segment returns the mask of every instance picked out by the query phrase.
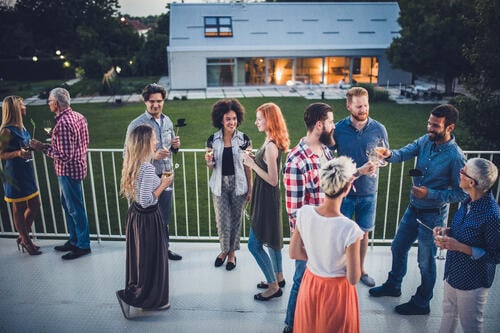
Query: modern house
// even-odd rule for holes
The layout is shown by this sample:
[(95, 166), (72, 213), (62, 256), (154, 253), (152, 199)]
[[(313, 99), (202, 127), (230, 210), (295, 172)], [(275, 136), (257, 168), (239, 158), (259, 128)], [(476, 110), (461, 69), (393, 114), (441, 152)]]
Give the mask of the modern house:
[(342, 80), (346, 83), (360, 82), (384, 85), (396, 85), (410, 83), (411, 74), (391, 67), (384, 52), (399, 33), (400, 28), (398, 24), (399, 8), (397, 2), (374, 3), (252, 3), (237, 1), (229, 3), (171, 3), (170, 8), (170, 40), (167, 49), (171, 89), (205, 89), (211, 87), (283, 85), (299, 83), (334, 85)]

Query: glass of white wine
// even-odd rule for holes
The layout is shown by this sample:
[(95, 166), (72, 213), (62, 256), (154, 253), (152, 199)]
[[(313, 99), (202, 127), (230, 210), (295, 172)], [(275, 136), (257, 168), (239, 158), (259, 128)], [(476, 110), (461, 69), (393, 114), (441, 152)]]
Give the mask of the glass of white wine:
[(52, 122), (51, 120), (44, 120), (43, 124), (43, 128), (46, 133), (48, 137), (46, 140), (47, 141), (51, 141), (51, 136), (53, 127)]

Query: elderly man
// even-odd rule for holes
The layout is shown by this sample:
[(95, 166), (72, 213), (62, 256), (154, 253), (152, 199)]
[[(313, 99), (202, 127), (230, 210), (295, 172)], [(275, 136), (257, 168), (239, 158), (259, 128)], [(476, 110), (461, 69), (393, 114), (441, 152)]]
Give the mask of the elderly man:
[(51, 112), (55, 114), (55, 125), (51, 134), (51, 144), (47, 145), (33, 139), (30, 144), (33, 149), (41, 151), (49, 157), (53, 159), (55, 171), (57, 176), (61, 194), (61, 201), (65, 214), (69, 235), (69, 239), (64, 245), (56, 246), (55, 251), (67, 252), (61, 259), (69, 260), (78, 258), (91, 252), (88, 220), (84, 206), (82, 188), (82, 180), (86, 177), (87, 167), (86, 155), (89, 141), (87, 122), (83, 115), (72, 110), (70, 104), (71, 100), (69, 92), (63, 88), (55, 88), (49, 93), (48, 104)]

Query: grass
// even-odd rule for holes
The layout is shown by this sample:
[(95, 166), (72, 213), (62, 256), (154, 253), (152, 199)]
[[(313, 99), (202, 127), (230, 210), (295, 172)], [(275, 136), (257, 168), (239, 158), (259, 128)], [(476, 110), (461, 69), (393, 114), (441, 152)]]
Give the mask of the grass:
[[(197, 220), (200, 220), (200, 232), (204, 235), (208, 234), (207, 214), (209, 201), (206, 174), (202, 154), (192, 155), (187, 154), (185, 164), (181, 161), (182, 155), (178, 154), (175, 161), (185, 165), (185, 170), (181, 167), (177, 172), (176, 182), (177, 230), (173, 230), (172, 234), (197, 234)], [(120, 209), (116, 206), (113, 179), (115, 173), (120, 178), (121, 162), (121, 154), (116, 154), (115, 168), (113, 171), (111, 155), (102, 155), (104, 170), (101, 170), (100, 155), (93, 154), (94, 189), (88, 177), (84, 182), (87, 208), (92, 233), (96, 233), (95, 215), (98, 216), (101, 234), (118, 234), (117, 217), (121, 217), (123, 231), (127, 205), (124, 199), (119, 200)], [(72, 107), (86, 116), (89, 124), (90, 138), (90, 148), (122, 148), (126, 129), (131, 120), (146, 110), (143, 103), (103, 104), (76, 104)], [(371, 103), (370, 116), (384, 124), (388, 131), (391, 148), (400, 148), (425, 133), (428, 116), (434, 105), (401, 105), (391, 102)], [(207, 139), (215, 130), (211, 124), (210, 111), (215, 99), (206, 100), (174, 100), (165, 102), (164, 111), (175, 123), (177, 118), (185, 118), (187, 126), (179, 129), (183, 148), (203, 148)], [(276, 98), (245, 98), (240, 100), (247, 110), (246, 118), (240, 129), (252, 139), (254, 148), (258, 148), (263, 142), (265, 136), (255, 128), (255, 109), (261, 104), (272, 101), (280, 106), (286, 119), (290, 135), (291, 145), (294, 146), (305, 133), (303, 121), (303, 112), (308, 105), (316, 101), (296, 97)], [(388, 175), (388, 168), (383, 168), (380, 174), (380, 179), (377, 221), (382, 221), (386, 201), (388, 201), (389, 221), (397, 221), (397, 204), (399, 184), (391, 183), (391, 197), (386, 197), (386, 182)], [(55, 223), (52, 222), (52, 214), (49, 207), (45, 207), (46, 232), (54, 232), (53, 224), (57, 225), (59, 232), (64, 229), (58, 194), (53, 192)], [(47, 106), (28, 106), (28, 117), (33, 119), (38, 126), (35, 136), (44, 139), (41, 127), (44, 119), (53, 119)], [(333, 106), (336, 121), (346, 117), (345, 100), (329, 100), (325, 102)], [(94, 211), (91, 195), (95, 191), (97, 203), (107, 201), (109, 205), (109, 213), (99, 206), (98, 213)], [(458, 143), (468, 142), (467, 133), (459, 125), (456, 132)], [(57, 181), (49, 162), (49, 179), (52, 190), (57, 189)], [(75, 87), (81, 91), (92, 90), (92, 82), (87, 80)], [(405, 207), (410, 185), (404, 184), (402, 190), (402, 207)], [(400, 172), (401, 166), (397, 164), (393, 165), (393, 174), (406, 173), (411, 166), (411, 162), (405, 165), (405, 170)], [(39, 174), (41, 194), (48, 194), (44, 175)], [(385, 238), (389, 238), (393, 235), (396, 223), (390, 222)], [(283, 206), (283, 225), (286, 237), (288, 233), (286, 213)], [(140, 80), (140, 87), (156, 80), (152, 76)], [(212, 211), (211, 235), (216, 235), (215, 219)], [(7, 222), (5, 204), (1, 202), (2, 219)], [(382, 238), (382, 230), (378, 226), (374, 238)], [(50, 81), (35, 84), (37, 87), (57, 83)], [(194, 205), (194, 199), (197, 195), (200, 205), (198, 211)], [(38, 158), (37, 169), (43, 170), (42, 160)], [(200, 178), (195, 182), (195, 163)], [(23, 90), (30, 95), (35, 87), (34, 83), (29, 90)], [(185, 171), (186, 185), (182, 182)], [(480, 149), (480, 147), (467, 147), (467, 149)], [(39, 220), (36, 229), (41, 229)], [(31, 133), (30, 124), (25, 122)], [(245, 231), (248, 236), (248, 223)], [(45, 203), (48, 199), (43, 197)], [(9, 226), (4, 225), (8, 231)]]

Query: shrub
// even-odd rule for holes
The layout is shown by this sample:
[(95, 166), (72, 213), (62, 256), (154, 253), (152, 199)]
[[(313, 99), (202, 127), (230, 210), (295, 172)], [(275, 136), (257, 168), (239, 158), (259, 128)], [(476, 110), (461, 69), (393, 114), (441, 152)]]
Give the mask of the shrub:
[(369, 97), (370, 102), (375, 102), (388, 101), (389, 99), (389, 95), (388, 91), (381, 87), (376, 86), (372, 84), (361, 83), (357, 83), (353, 86), (363, 87), (368, 91)]

